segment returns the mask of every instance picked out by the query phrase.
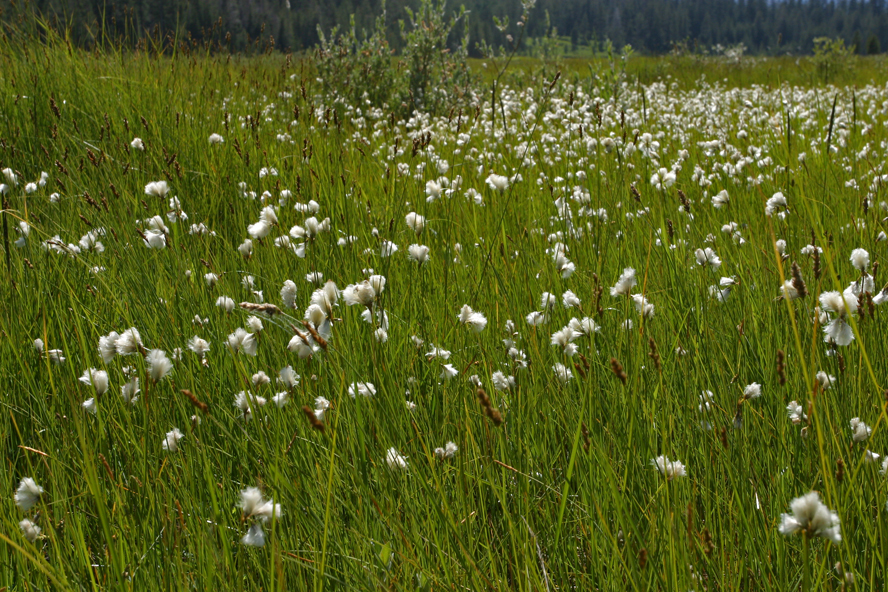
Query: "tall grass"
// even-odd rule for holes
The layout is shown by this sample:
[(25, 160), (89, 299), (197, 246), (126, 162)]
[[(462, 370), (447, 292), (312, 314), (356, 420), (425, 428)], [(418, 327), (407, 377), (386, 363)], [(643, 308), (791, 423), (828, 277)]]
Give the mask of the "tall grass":
[[(885, 80), (869, 88), (750, 88), (732, 91), (709, 84), (628, 86), (618, 103), (584, 92), (586, 81), (525, 79), (533, 93), (503, 92), (505, 119), (491, 136), (483, 89), (474, 111), (399, 123), (380, 110), (318, 98), (310, 64), (275, 55), (248, 59), (224, 55), (161, 57), (120, 52), (81, 53), (55, 38), (40, 45), (7, 39), (0, 53), (0, 166), (20, 173), (4, 207), (11, 263), (4, 271), (0, 368), (4, 462), (0, 586), (16, 589), (611, 589), (853, 589), (834, 566), (855, 575), (858, 587), (885, 587), (885, 479), (864, 452), (885, 453), (885, 309), (852, 318), (856, 340), (832, 352), (814, 311), (820, 292), (843, 289), (860, 275), (847, 260), (853, 248), (865, 248), (876, 262), (885, 251), (881, 185), (862, 203), (884, 163)], [(342, 289), (367, 277), (370, 268), (388, 280), (375, 306), (389, 314), (386, 343), (340, 298), (327, 347), (305, 361), (286, 350), (314, 289), (305, 274), (318, 271)], [(814, 489), (842, 521), (842, 545), (777, 532), (792, 499)], [(151, 384), (140, 354), (103, 362), (96, 346), (100, 336), (137, 326), (147, 349), (184, 350), (170, 377)], [(255, 290), (285, 311), (264, 320), (256, 357), (229, 351), (225, 340), (254, 313), (216, 308), (218, 296), (256, 303)], [(135, 222), (168, 212), (168, 200), (145, 194), (145, 184), (164, 179), (190, 218), (170, 224), (166, 249), (147, 249)], [(254, 485), (283, 507), (283, 516), (268, 521), (264, 548), (240, 544), (251, 523), (238, 506), (240, 490)], [(308, 216), (291, 206), (313, 199), (333, 228), (307, 243), (303, 259), (273, 242)], [(278, 371), (290, 364), (302, 377), (287, 406), (254, 408), (249, 422), (232, 403), (240, 390), (271, 400)], [(275, 204), (284, 188), (294, 196), (278, 213), (279, 226), (245, 258), (236, 250), (259, 215), (264, 190)], [(573, 318), (593, 317), (602, 330), (574, 341), (583, 357), (563, 355), (549, 337)], [(640, 317), (630, 299), (608, 294), (625, 267), (637, 269), (636, 288), (656, 307), (653, 318)], [(57, 234), (66, 245), (101, 227), (104, 253), (58, 254), (40, 245)], [(738, 159), (728, 144), (757, 161), (716, 177), (707, 192), (691, 179), (695, 168)], [(81, 406), (96, 390), (77, 380), (88, 367), (108, 370), (111, 386), (92, 415)], [(24, 513), (11, 499), (23, 476), (45, 487), (38, 505)], [(776, 299), (796, 260), (810, 295), (794, 301)], [(452, 196), (426, 202), (425, 181), (459, 176), (464, 183)], [(645, 132), (659, 133), (658, 161), (621, 151)], [(119, 397), (126, 365), (134, 367), (143, 391), (134, 406)], [(650, 463), (661, 454), (685, 463), (688, 476), (667, 480)], [(489, 325), (477, 335), (458, 322), (463, 303), (485, 314)], [(558, 298), (546, 325), (526, 324), (545, 291)], [(320, 395), (331, 401), (320, 432), (302, 414)], [(477, 375), (503, 421), (498, 427), (480, 404), (470, 376)], [(651, 175), (680, 161), (676, 185), (660, 190), (648, 183)], [(780, 190), (789, 198), (786, 220), (764, 215), (765, 202)], [(569, 198), (575, 185), (589, 192), (588, 212), (604, 208), (608, 216), (585, 216)], [(724, 262), (717, 270), (697, 265), (693, 250), (709, 246)], [(859, 417), (874, 429), (868, 441), (851, 444), (850, 418)], [(298, 284), (297, 310), (284, 309), (279, 292), (287, 278)], [(185, 345), (194, 334), (211, 342), (206, 367)], [(552, 261), (559, 242), (577, 272), (564, 279)], [(784, 408), (794, 399), (810, 414), (808, 425), (792, 425)], [(406, 257), (411, 242), (429, 246), (430, 260), (421, 266)], [(164, 435), (177, 426), (185, 435), (176, 453), (163, 450)], [(761, 383), (762, 397), (741, 403), (742, 421), (734, 423), (746, 384)], [(723, 276), (737, 279), (724, 302), (709, 292)], [(490, 379), (496, 370), (515, 377), (515, 387), (497, 392)], [(34, 350), (34, 339), (65, 353), (63, 365)], [(515, 177), (503, 192), (485, 185), (490, 172)], [(822, 250), (818, 280), (812, 258), (799, 253), (813, 239)], [(403, 221), (413, 210), (428, 219), (419, 237)], [(18, 529), (24, 517), (43, 529), (32, 543)], [(561, 294), (569, 288), (583, 301), (578, 311), (562, 307)], [(23, 248), (12, 246), (19, 220), (32, 227)], [(450, 440), (459, 447), (453, 459), (440, 460), (433, 451)], [(348, 396), (354, 382), (373, 383), (373, 397)], [(509, 357), (503, 338), (526, 353), (527, 368)], [(613, 135), (621, 145), (612, 153), (588, 141)], [(406, 471), (386, 463), (391, 447), (407, 458)], [(837, 378), (828, 391), (815, 387), (821, 369)], [(434, 344), (453, 353), (447, 362), (426, 357)], [(726, 187), (729, 205), (716, 210), (709, 199)], [(46, 187), (23, 191), (43, 170), (50, 174)], [(203, 222), (216, 236), (188, 234), (190, 224)], [(562, 384), (551, 367), (561, 362), (573, 377)], [(734, 220), (744, 244), (720, 230)], [(262, 369), (272, 384), (255, 387), (251, 377)], [(700, 412), (702, 391), (712, 391), (710, 412)], [(777, 372), (778, 349), (785, 354), (785, 385)], [(391, 257), (381, 256), (384, 239), (400, 246)], [(697, 143), (722, 139), (711, 156)], [(467, 188), (478, 189), (483, 206), (464, 197)], [(774, 249), (777, 238), (787, 241), (785, 262)], [(446, 362), (459, 372), (450, 380), (440, 378)], [(206, 414), (194, 406), (183, 389), (208, 406)], [(202, 277), (212, 271), (220, 280), (210, 289)], [(692, 216), (679, 211), (681, 188)], [(129, 147), (138, 136), (146, 150)]]

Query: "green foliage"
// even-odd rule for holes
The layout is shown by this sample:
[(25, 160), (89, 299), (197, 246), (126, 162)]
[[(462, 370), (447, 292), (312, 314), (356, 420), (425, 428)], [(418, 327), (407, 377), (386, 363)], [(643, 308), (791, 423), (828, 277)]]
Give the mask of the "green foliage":
[[(468, 53), (468, 15), (464, 6), (448, 19), (446, 12), (446, 0), (420, 0), (419, 9), (415, 12), (406, 7), (409, 25), (400, 20), (400, 32), (403, 45), (402, 62), (407, 79), (406, 88), (412, 109), (434, 114), (455, 106), (449, 98), (466, 90), (471, 79), (467, 63)], [(451, 52), (448, 47), (448, 39), (455, 34), (459, 23), (463, 24), (462, 34), (457, 41), (457, 51)]]
[(530, 55), (540, 61), (543, 65), (544, 72), (541, 73), (545, 77), (551, 77), (556, 72), (561, 69), (562, 58), (564, 53), (563, 42), (559, 36), (557, 28), (552, 26), (551, 23), (549, 12), (545, 10), (544, 28), (545, 34), (544, 36), (526, 40)]
[(343, 100), (349, 104), (361, 104), (365, 101), (385, 108), (399, 105), (404, 90), (402, 73), (393, 67), (393, 52), (386, 38), (386, 13), (384, 9), (376, 18), (376, 24), (371, 34), (362, 40), (358, 37), (353, 14), (348, 29), (340, 34), (338, 26), (328, 36), (318, 27), (319, 44), (316, 49), (313, 63), (323, 86), (326, 95)]
[[(825, 345), (817, 295), (864, 279), (847, 259), (852, 248), (867, 248), (880, 292), (886, 253), (882, 142), (887, 142), (884, 85), (867, 83), (885, 68), (877, 59), (834, 77), (858, 88), (799, 90), (783, 124), (786, 79), (810, 81), (810, 72), (786, 58), (740, 68), (721, 60), (657, 60), (610, 48), (597, 87), (540, 79), (538, 61), (496, 62), (526, 76), (526, 87), (503, 89), (490, 110), (487, 81), (469, 86), (485, 103), (460, 117), (394, 119), (356, 95), (343, 95), (333, 111), (318, 74), (319, 62), (365, 47), (352, 31), (317, 62), (273, 54), (254, 57), (81, 51), (50, 34), (46, 45), (26, 36), (0, 39), (0, 170), (6, 189), (2, 218), (7, 229), (0, 283), (0, 453), (1, 588), (44, 590), (600, 590), (605, 591), (882, 589), (888, 572), (887, 481), (867, 453), (888, 453), (884, 391), (888, 367), (886, 303), (846, 315), (856, 339), (837, 349)], [(332, 307), (332, 337), (306, 360), (288, 350), (311, 302), (318, 272), (342, 288), (378, 273), (388, 281), (371, 306), (386, 309), (387, 342), (376, 337), (384, 322), (365, 305)], [(843, 544), (777, 532), (792, 499), (813, 489), (841, 518)], [(103, 359), (96, 347), (100, 336), (137, 326), (148, 349), (182, 350), (170, 377), (151, 383), (140, 353)], [(264, 524), (266, 544), (256, 549), (240, 542), (253, 520), (238, 506), (240, 490), (255, 485), (284, 511)], [(366, 73), (409, 89), (405, 71), (378, 38), (344, 81)], [(304, 242), (304, 258), (276, 242), (312, 218), (330, 218), (331, 230)], [(231, 351), (226, 340), (254, 314), (262, 318), (256, 356)], [(573, 338), (574, 356), (551, 340), (573, 317), (594, 319), (599, 330)], [(627, 266), (638, 270), (632, 293), (657, 307), (652, 318), (638, 313), (639, 300), (609, 293)], [(271, 234), (238, 251), (263, 206), (278, 204)], [(24, 476), (46, 488), (35, 507), (21, 511), (12, 496)], [(139, 232), (156, 215), (167, 225), (165, 250), (148, 249)], [(794, 301), (778, 298), (795, 261), (810, 293)], [(668, 480), (650, 463), (662, 454), (686, 464), (686, 476)], [(79, 379), (88, 367), (108, 371), (112, 388), (101, 395)], [(463, 303), (487, 315), (487, 327), (477, 334), (459, 320)], [(765, 215), (765, 201), (780, 190), (787, 198), (786, 218)], [(124, 402), (120, 388), (131, 374), (142, 379), (138, 403)], [(713, 247), (723, 261), (718, 269), (698, 265), (695, 248)], [(857, 416), (874, 429), (865, 441), (853, 442), (848, 422)], [(676, 184), (658, 188), (648, 180), (674, 162)], [(276, 373), (289, 364), (302, 378), (294, 387), (276, 383)], [(79, 247), (79, 238), (99, 228), (103, 252)], [(241, 390), (253, 394), (250, 420), (231, 402)], [(404, 254), (412, 243), (429, 247), (430, 259), (421, 265)], [(196, 334), (212, 343), (203, 360), (185, 345)], [(279, 295), (286, 279), (298, 285), (294, 310)], [(318, 424), (306, 419), (320, 396), (331, 402)], [(374, 397), (348, 396), (354, 382), (374, 383)], [(175, 453), (162, 446), (173, 427), (185, 434)], [(145, 193), (146, 183), (167, 180), (170, 196)], [(270, 317), (247, 309), (261, 300), (282, 310)], [(19, 526), (25, 517), (43, 529), (31, 542)], [(215, 304), (221, 295), (249, 305), (226, 312)], [(392, 447), (406, 457), (407, 471), (388, 466)], [(173, 194), (190, 219), (169, 220)], [(404, 223), (408, 211), (427, 219), (421, 232)], [(806, 418), (787, 419), (789, 401), (799, 402)], [(434, 452), (450, 440), (459, 447), (453, 459)], [(531, 327), (523, 317), (541, 310), (548, 323)], [(837, 377), (825, 390), (814, 377), (819, 369)], [(761, 398), (747, 399), (743, 386), (760, 382)], [(485, 182), (491, 171), (509, 178), (496, 189)], [(564, 60), (564, 68), (584, 73), (589, 62)], [(481, 402), (473, 374), (501, 419)], [(723, 188), (731, 198), (718, 209), (711, 200)], [(270, 399), (285, 390), (290, 402), (279, 409)], [(506, 388), (492, 377), (497, 371), (516, 379)], [(49, 349), (62, 349), (66, 362), (54, 364)], [(554, 365), (572, 371), (570, 380), (558, 380)], [(432, 355), (435, 347), (451, 351), (446, 361)], [(824, 146), (833, 119), (832, 151)], [(581, 301), (563, 304), (568, 289)], [(774, 241), (786, 240), (784, 261)], [(386, 257), (387, 240), (401, 248)]]
[(815, 66), (822, 82), (828, 84), (835, 75), (838, 70), (848, 71), (854, 68), (856, 62), (854, 54), (851, 48), (846, 47), (843, 39), (839, 38), (818, 37), (814, 39), (813, 55), (810, 59)]
[(409, 113), (415, 110), (435, 114), (459, 105), (460, 89), (464, 91), (471, 79), (467, 63), (468, 53), (468, 31), (466, 27), (457, 42), (457, 51), (451, 52), (448, 47), (448, 39), (457, 33), (457, 25), (461, 22), (465, 25), (467, 16), (464, 7), (448, 19), (445, 0), (421, 0), (419, 9), (415, 12), (407, 9), (409, 23), (400, 22), (400, 33), (403, 50), (396, 58), (387, 40), (385, 3), (382, 11), (377, 17), (374, 32), (363, 40), (358, 39), (353, 14), (349, 29), (342, 34), (335, 27), (328, 37), (318, 28), (320, 42), (315, 53), (318, 72), (328, 96), (342, 98), (352, 105), (365, 101), (398, 113)]
[(629, 45), (624, 46), (620, 51), (615, 50), (612, 42), (608, 39), (604, 42), (605, 61), (596, 67), (591, 64), (589, 66), (591, 77), (590, 83), (601, 88), (606, 92), (605, 96), (619, 103), (621, 94), (625, 84), (628, 80), (627, 71), (630, 61), (634, 54), (633, 48)]

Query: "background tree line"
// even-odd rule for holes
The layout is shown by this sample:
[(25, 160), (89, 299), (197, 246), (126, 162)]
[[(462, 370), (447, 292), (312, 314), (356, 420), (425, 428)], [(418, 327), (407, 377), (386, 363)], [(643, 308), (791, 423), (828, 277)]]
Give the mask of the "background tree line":
[[(531, 13), (525, 40), (543, 37), (554, 31), (564, 40), (565, 50), (579, 53), (599, 50), (608, 39), (617, 47), (630, 43), (636, 50), (653, 54), (671, 51), (677, 43), (689, 50), (743, 43), (749, 52), (760, 54), (810, 53), (814, 37), (840, 37), (859, 53), (877, 53), (888, 44), (888, 12), (885, 0), (786, 0), (777, 2), (766, 0), (538, 0)], [(275, 48), (296, 51), (310, 49), (318, 42), (318, 25), (326, 32), (336, 25), (347, 27), (352, 14), (358, 31), (373, 29), (375, 17), (382, 11), (382, 0), (117, 0), (0, 0), (0, 19), (9, 23), (38, 16), (57, 27), (69, 27), (72, 41), (87, 47), (104, 39), (136, 43), (170, 36), (240, 51), (251, 47), (271, 48), (269, 40), (273, 38)], [(494, 45), (506, 42), (494, 23), (494, 16), (509, 16), (513, 24), (523, 11), (518, 0), (451, 0), (448, 9), (456, 11), (461, 3), (467, 10), (471, 53), (479, 55), (475, 44), (483, 39)], [(399, 50), (398, 21), (406, 18), (405, 6), (416, 7), (418, 0), (388, 0), (385, 12), (391, 46)]]

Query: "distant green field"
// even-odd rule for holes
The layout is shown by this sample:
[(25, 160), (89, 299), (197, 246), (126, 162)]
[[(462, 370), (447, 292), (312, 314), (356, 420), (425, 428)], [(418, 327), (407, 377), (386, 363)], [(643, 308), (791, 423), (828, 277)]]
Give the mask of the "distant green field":
[(606, 77), (607, 60), (514, 61), (494, 94), (480, 61), (462, 109), (401, 117), (379, 106), (325, 96), (312, 63), (275, 54), (253, 57), (74, 51), (63, 42), (7, 38), (0, 46), (0, 172), (4, 257), (0, 264), (0, 427), (2, 431), (0, 588), (11, 590), (792, 590), (885, 589), (888, 552), (886, 275), (888, 99), (884, 58), (842, 61), (829, 78), (804, 58), (746, 58), (734, 64), (714, 59), (632, 57), (623, 76)]
[[(736, 62), (722, 58), (685, 56), (634, 56), (627, 62), (626, 71), (631, 81), (646, 85), (662, 80), (676, 82), (682, 89), (693, 87), (702, 79), (712, 83), (721, 83), (729, 87), (743, 87), (754, 85), (773, 87), (783, 84), (806, 87), (818, 87), (828, 83), (840, 86), (864, 86), (870, 84), (881, 85), (888, 81), (888, 60), (883, 56), (856, 56), (838, 66), (825, 77), (810, 56), (763, 57), (745, 56)], [(605, 57), (593, 58), (566, 57), (559, 60), (552, 60), (547, 66), (550, 71), (561, 70), (568, 81), (582, 84), (594, 73), (604, 73), (610, 68), (610, 62)], [(543, 62), (534, 58), (516, 57), (512, 66), (512, 74), (537, 72), (543, 68)], [(475, 71), (486, 74), (482, 59), (471, 59), (470, 63)]]

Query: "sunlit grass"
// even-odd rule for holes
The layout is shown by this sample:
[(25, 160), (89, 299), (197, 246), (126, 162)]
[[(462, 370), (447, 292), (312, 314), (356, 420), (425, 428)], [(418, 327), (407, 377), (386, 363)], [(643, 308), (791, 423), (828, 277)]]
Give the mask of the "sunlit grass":
[[(0, 356), (4, 450), (0, 587), (52, 589), (567, 589), (833, 589), (843, 585), (837, 562), (868, 589), (884, 585), (886, 479), (865, 452), (885, 453), (884, 398), (887, 351), (883, 308), (861, 301), (852, 344), (830, 351), (815, 310), (821, 292), (843, 289), (861, 276), (848, 259), (856, 247), (869, 251), (876, 297), (885, 279), (874, 267), (884, 252), (884, 191), (878, 183), (885, 155), (884, 78), (861, 88), (776, 88), (805, 78), (770, 78), (786, 61), (761, 61), (742, 82), (765, 85), (745, 92), (693, 83), (703, 71), (712, 82), (725, 76), (721, 66), (695, 65), (679, 88), (649, 83), (663, 62), (639, 61), (652, 75), (628, 86), (617, 102), (566, 71), (558, 84), (524, 75), (524, 86), (504, 93), (507, 118), (491, 134), (484, 89), (472, 113), (391, 124), (387, 112), (317, 98), (310, 64), (281, 57), (163, 57), (69, 52), (64, 43), (7, 45), (0, 54), (0, 166), (17, 172), (4, 208), (10, 252), (3, 266)], [(308, 361), (288, 350), (316, 288), (305, 276), (315, 271), (343, 290), (375, 274), (387, 278), (368, 324), (342, 294), (330, 320), (330, 335)], [(777, 532), (792, 500), (814, 489), (841, 520), (842, 544)], [(99, 337), (137, 327), (146, 350), (161, 349), (173, 360), (172, 374), (153, 383), (142, 353), (101, 359)], [(276, 205), (284, 189), (293, 193), (267, 237), (253, 240), (249, 258), (238, 251), (264, 204)], [(274, 241), (313, 216), (331, 228), (304, 242), (304, 259)], [(253, 486), (283, 508), (281, 517), (243, 516), (240, 491)], [(228, 337), (255, 315), (263, 320), (255, 356), (229, 351)], [(574, 319), (592, 318), (601, 330), (575, 338), (576, 356), (551, 343), (551, 336)], [(635, 300), (610, 294), (625, 267), (637, 271), (630, 292), (655, 306), (652, 318), (637, 314)], [(40, 244), (57, 235), (65, 249), (99, 227), (105, 251), (53, 252)], [(12, 496), (26, 476), (45, 489), (33, 509), (21, 510)], [(809, 295), (791, 302), (777, 298), (796, 261)], [(216, 307), (219, 296), (256, 305), (259, 291), (282, 315)], [(146, 220), (159, 215), (167, 227), (162, 250), (145, 247)], [(286, 388), (275, 380), (287, 365), (302, 377), (280, 409), (271, 400)], [(695, 165), (710, 175), (716, 162), (737, 165), (740, 156), (753, 160), (716, 175), (707, 189), (694, 180)], [(110, 388), (102, 395), (79, 379), (88, 368), (108, 371)], [(686, 475), (667, 479), (651, 463), (661, 455), (684, 464)], [(655, 159), (625, 150), (629, 141), (643, 147), (646, 131), (659, 143)], [(488, 320), (480, 333), (459, 322), (465, 304)], [(766, 203), (777, 191), (786, 195), (788, 214), (765, 216)], [(848, 422), (857, 416), (873, 429), (868, 439), (854, 444)], [(677, 164), (675, 185), (657, 189), (650, 176)], [(132, 375), (141, 381), (137, 403), (125, 402), (119, 391)], [(264, 525), (264, 547), (240, 543), (254, 523)], [(795, 426), (786, 415), (789, 401), (798, 401), (809, 418)], [(280, 293), (286, 279), (296, 283), (295, 310), (287, 308)], [(210, 342), (204, 363), (186, 344), (195, 335)], [(699, 265), (695, 250), (713, 248), (722, 266)], [(145, 185), (164, 179), (171, 191), (164, 197), (146, 194)], [(423, 265), (407, 258), (411, 243), (430, 248)], [(443, 178), (442, 197), (428, 203), (426, 182)], [(168, 220), (171, 196), (177, 196), (188, 220)], [(32, 543), (18, 526), (26, 517), (42, 530)], [(353, 383), (372, 383), (375, 395), (349, 397)], [(419, 235), (404, 220), (411, 211), (427, 219)], [(173, 453), (162, 446), (174, 427), (184, 434)], [(569, 276), (554, 257), (559, 245), (576, 270)], [(492, 173), (512, 178), (501, 191), (485, 182)], [(20, 220), (31, 226), (23, 247), (14, 247)], [(816, 385), (818, 370), (837, 378), (827, 391)], [(249, 422), (234, 399), (248, 390)], [(566, 289), (580, 298), (577, 309), (561, 304)], [(718, 210), (710, 199), (723, 188), (730, 199)], [(331, 403), (311, 427), (319, 396)], [(822, 249), (818, 262), (801, 250), (812, 242)], [(750, 383), (761, 384), (761, 398), (743, 398)], [(451, 459), (436, 456), (450, 441), (459, 449)], [(430, 146), (412, 143), (421, 131), (433, 134)], [(542, 312), (548, 322), (533, 327), (524, 318)], [(428, 355), (434, 346), (452, 352), (447, 360)], [(495, 371), (516, 381), (501, 391)], [(45, 170), (47, 185), (25, 193)], [(450, 197), (444, 193), (458, 175), (463, 183)], [(56, 365), (47, 351), (55, 348), (67, 359)], [(555, 297), (551, 311), (540, 301), (546, 291)], [(214, 235), (188, 232), (202, 222)], [(293, 209), (317, 201), (318, 212)], [(259, 370), (272, 382), (254, 385)], [(96, 397), (95, 415), (82, 406)], [(785, 239), (785, 261), (774, 246)]]

